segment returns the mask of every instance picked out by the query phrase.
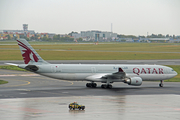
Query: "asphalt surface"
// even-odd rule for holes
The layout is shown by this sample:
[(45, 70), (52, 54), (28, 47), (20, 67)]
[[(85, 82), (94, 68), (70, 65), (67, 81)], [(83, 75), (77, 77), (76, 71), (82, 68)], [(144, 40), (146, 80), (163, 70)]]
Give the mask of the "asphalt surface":
[[(98, 83), (98, 88), (86, 88), (85, 86), (87, 82), (74, 82), (69, 81), (57, 80), (45, 77), (29, 72), (14, 71), (8, 70), (4, 70), (0, 69), (0, 80), (4, 80), (10, 82), (7, 84), (0, 85), (0, 119), (5, 120), (13, 120), (36, 119), (41, 120), (58, 119), (85, 119), (83, 120), (96, 119), (100, 120), (109, 119), (117, 120), (122, 119), (122, 120), (131, 119), (137, 120), (142, 119), (150, 120), (154, 119), (158, 120), (176, 120), (180, 119), (180, 83), (176, 82), (165, 82), (163, 88), (159, 88), (159, 82), (145, 82), (140, 86), (130, 86), (126, 84), (122, 83), (113, 83), (113, 89), (103, 89), (100, 87), (101, 83)], [(75, 101), (78, 102), (86, 106), (85, 110), (68, 110), (68, 104)]]

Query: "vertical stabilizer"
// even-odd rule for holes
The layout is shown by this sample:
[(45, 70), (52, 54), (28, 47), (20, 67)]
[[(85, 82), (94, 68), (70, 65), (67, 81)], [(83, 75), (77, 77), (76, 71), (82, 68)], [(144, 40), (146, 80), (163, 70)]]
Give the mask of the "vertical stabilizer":
[(44, 61), (39, 55), (32, 47), (25, 39), (18, 39), (17, 41), (21, 52), (22, 54), (23, 60), (24, 58), (24, 63), (27, 64), (48, 64), (48, 62)]

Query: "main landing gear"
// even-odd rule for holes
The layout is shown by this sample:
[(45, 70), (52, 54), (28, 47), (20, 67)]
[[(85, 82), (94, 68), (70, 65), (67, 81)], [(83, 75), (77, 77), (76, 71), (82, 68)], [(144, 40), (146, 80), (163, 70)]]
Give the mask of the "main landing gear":
[(97, 84), (92, 82), (93, 83), (88, 83), (87, 82), (86, 87), (96, 88), (97, 86)]
[(163, 87), (163, 80), (161, 80), (159, 86), (159, 87)]
[[(88, 83), (87, 82), (86, 87), (95, 88), (97, 87), (97, 84), (92, 82), (93, 83)], [(103, 84), (102, 83), (101, 88), (110, 88), (111, 90), (112, 86), (111, 84)]]
[(111, 90), (112, 86), (111, 84), (103, 84), (102, 83), (101, 88), (110, 88)]

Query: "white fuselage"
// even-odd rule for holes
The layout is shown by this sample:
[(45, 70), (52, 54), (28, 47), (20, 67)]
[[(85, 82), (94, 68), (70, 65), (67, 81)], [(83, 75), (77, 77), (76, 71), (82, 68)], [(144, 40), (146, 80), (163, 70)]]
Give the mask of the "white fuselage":
[[(141, 77), (143, 81), (162, 80), (164, 80), (172, 78), (177, 75), (177, 71), (176, 73), (172, 68), (160, 65), (137, 65), (117, 64), (105, 64), (107, 65), (101, 64), (50, 64), (44, 65), (36, 65), (39, 69), (34, 73), (37, 73), (46, 76), (58, 79), (68, 80), (77, 81), (85, 81), (83, 80), (98, 82), (102, 82), (107, 80), (99, 79), (104, 75), (106, 75), (118, 72), (118, 68), (122, 68), (122, 69), (126, 74), (127, 77)], [(111, 82), (120, 82), (123, 80), (119, 79), (111, 79)], [(95, 78), (89, 79), (88, 79), (89, 76), (93, 76)]]

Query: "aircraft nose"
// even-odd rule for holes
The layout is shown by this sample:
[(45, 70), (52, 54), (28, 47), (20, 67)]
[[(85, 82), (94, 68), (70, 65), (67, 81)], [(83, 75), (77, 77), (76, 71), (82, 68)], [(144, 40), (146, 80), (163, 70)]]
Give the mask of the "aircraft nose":
[(173, 72), (174, 76), (178, 75), (179, 74), (175, 71)]
[(174, 72), (175, 76), (178, 75), (178, 74), (175, 70)]

